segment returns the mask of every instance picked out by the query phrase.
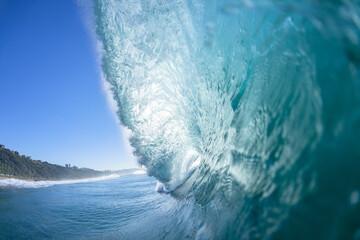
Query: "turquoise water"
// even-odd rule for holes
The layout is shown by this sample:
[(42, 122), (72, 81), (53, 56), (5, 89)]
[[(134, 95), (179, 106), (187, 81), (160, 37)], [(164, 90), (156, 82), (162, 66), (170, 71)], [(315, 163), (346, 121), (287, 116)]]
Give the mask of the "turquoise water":
[(144, 166), (151, 178), (144, 176), (130, 176), (98, 182), (50, 186), (45, 188), (11, 188), (0, 191), (0, 231), (2, 239), (260, 239), (360, 239), (360, 3), (356, 0), (269, 0), (207, 1), (173, 0), (93, 0), (95, 31), (102, 49), (102, 68), (106, 88), (112, 95), (118, 107), (118, 116), (124, 127), (130, 131), (130, 141), (140, 164)]
[(174, 205), (172, 200), (169, 196), (161, 195), (155, 191), (156, 181), (144, 175), (130, 175), (114, 179), (101, 181), (58, 185), (38, 188), (0, 188), (0, 239), (6, 240), (15, 239), (128, 239), (133, 235), (133, 239), (145, 238), (144, 231), (151, 233), (147, 227), (155, 219), (160, 224), (163, 217), (168, 215)]
[(358, 0), (247, 0), (201, 1), (177, 0), (161, 1), (94, 0), (94, 17), (98, 39), (102, 46), (102, 69), (107, 86), (118, 106), (118, 115), (123, 125), (131, 131), (131, 142), (140, 163), (146, 167), (148, 174), (159, 180), (158, 192), (166, 192), (181, 203), (181, 211), (176, 213), (176, 230), (163, 230), (173, 237), (200, 239), (360, 239), (360, 233), (360, 44), (360, 7)]

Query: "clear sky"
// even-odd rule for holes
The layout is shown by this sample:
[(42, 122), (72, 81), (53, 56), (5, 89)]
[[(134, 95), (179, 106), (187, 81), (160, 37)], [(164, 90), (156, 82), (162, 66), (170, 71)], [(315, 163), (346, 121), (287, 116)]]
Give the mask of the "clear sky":
[(88, 167), (96, 169), (116, 169), (136, 167), (136, 162), (125, 142), (114, 114), (109, 108), (100, 78), (98, 58), (94, 41), (86, 26), (83, 9), (78, 5), (77, 1), (65, 0), (0, 0), (0, 144), (36, 159), (62, 165), (68, 163), (81, 167)]

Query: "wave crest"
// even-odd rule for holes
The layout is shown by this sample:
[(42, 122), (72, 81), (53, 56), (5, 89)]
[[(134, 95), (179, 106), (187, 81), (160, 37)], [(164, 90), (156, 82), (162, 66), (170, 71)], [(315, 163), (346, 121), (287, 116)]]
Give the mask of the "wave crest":
[[(241, 221), (249, 218), (257, 205), (263, 206), (257, 216), (274, 215), (277, 220), (266, 224), (266, 229), (273, 229), (288, 215), (288, 209), (295, 205), (305, 196), (320, 188), (326, 188), (326, 182), (321, 178), (335, 171), (327, 165), (326, 159), (338, 156), (334, 162), (346, 155), (349, 162), (360, 156), (359, 152), (350, 142), (358, 142), (359, 137), (347, 135), (352, 129), (359, 130), (359, 54), (360, 25), (358, 4), (348, 1), (251, 1), (135, 1), (97, 0), (94, 7), (97, 25), (97, 34), (103, 45), (103, 70), (119, 108), (119, 116), (123, 124), (133, 132), (131, 142), (140, 163), (146, 166), (148, 174), (155, 177), (165, 185), (160, 187), (177, 197), (192, 196), (196, 203), (205, 206), (217, 200), (236, 207), (233, 221), (244, 227), (238, 227), (233, 235), (247, 237), (241, 232), (248, 225)], [(349, 142), (349, 149), (340, 147)]]

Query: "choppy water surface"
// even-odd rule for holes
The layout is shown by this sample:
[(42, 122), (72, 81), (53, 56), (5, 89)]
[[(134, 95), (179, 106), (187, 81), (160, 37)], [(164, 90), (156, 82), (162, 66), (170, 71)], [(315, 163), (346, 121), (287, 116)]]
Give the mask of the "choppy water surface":
[(130, 175), (114, 179), (92, 182), (55, 185), (47, 187), (28, 188), (13, 188), (0, 188), (0, 239), (96, 239), (139, 239), (149, 235), (145, 235), (144, 231), (151, 232), (150, 226), (156, 223), (161, 223), (163, 216), (167, 216), (175, 205), (170, 197), (155, 192), (156, 181), (144, 175)]

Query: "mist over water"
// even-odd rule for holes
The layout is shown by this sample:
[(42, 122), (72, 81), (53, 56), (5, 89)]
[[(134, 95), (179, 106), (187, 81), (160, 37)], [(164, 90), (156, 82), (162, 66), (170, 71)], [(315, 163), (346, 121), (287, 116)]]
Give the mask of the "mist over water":
[(103, 47), (102, 68), (119, 108), (118, 115), (123, 125), (132, 131), (131, 143), (140, 163), (146, 167), (149, 175), (155, 177), (163, 184), (161, 188), (175, 199), (177, 209), (170, 220), (144, 230), (157, 229), (158, 236), (168, 239), (184, 238), (201, 239), (360, 239), (360, 83), (359, 75), (360, 53), (360, 7), (358, 1), (261, 1), (187, 1), (183, 0), (147, 1), (94, 0), (94, 10), (98, 37)]

